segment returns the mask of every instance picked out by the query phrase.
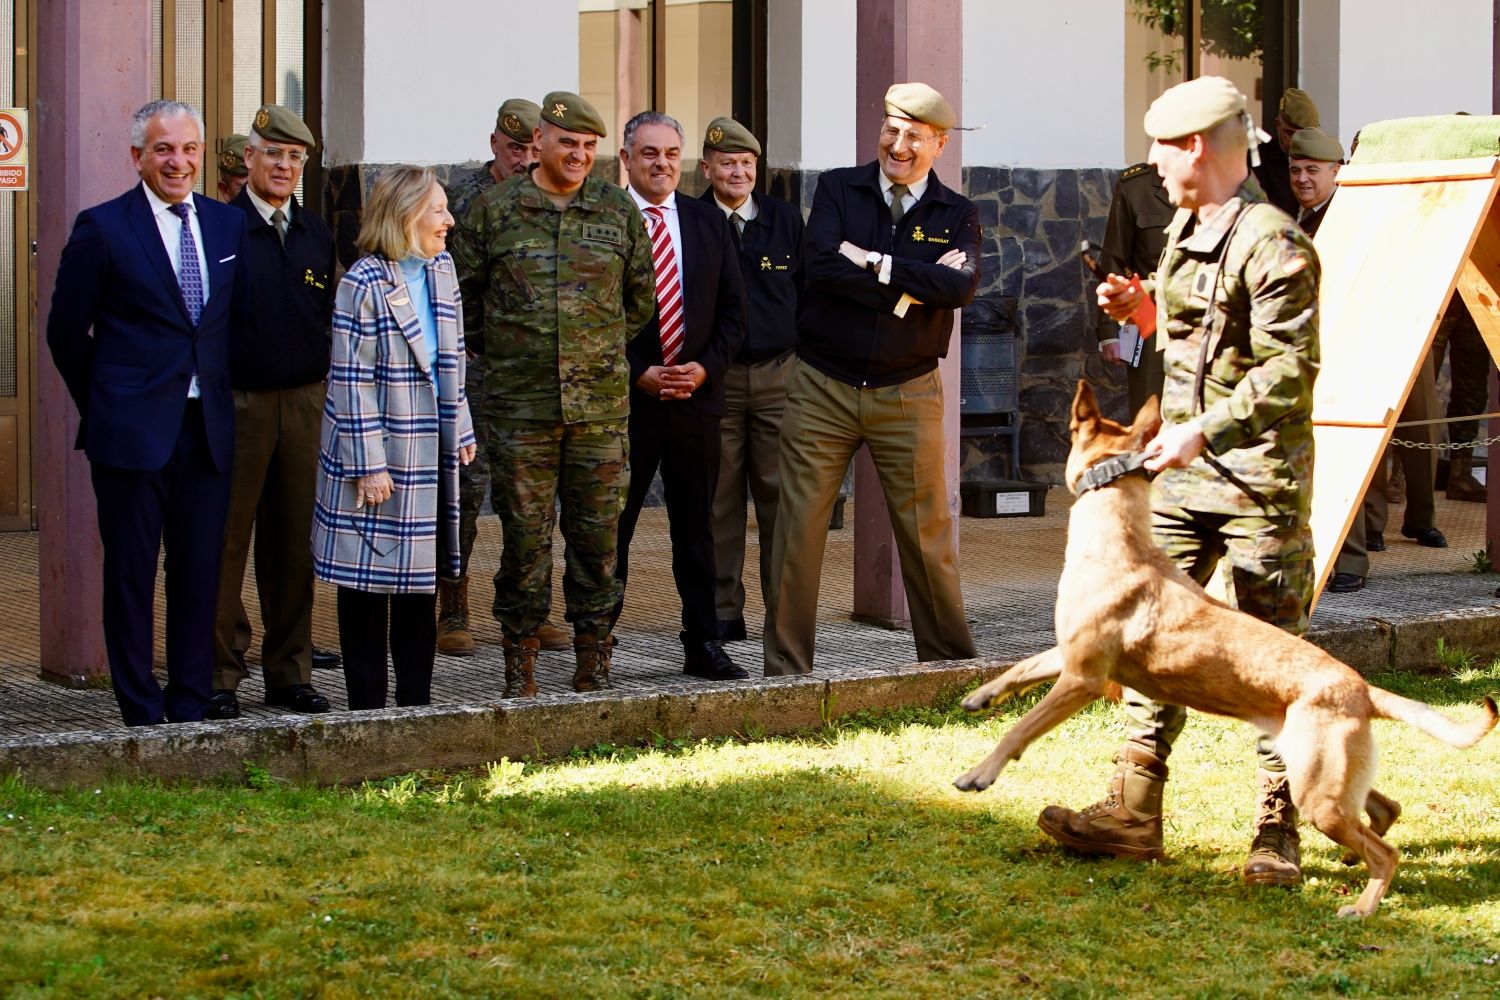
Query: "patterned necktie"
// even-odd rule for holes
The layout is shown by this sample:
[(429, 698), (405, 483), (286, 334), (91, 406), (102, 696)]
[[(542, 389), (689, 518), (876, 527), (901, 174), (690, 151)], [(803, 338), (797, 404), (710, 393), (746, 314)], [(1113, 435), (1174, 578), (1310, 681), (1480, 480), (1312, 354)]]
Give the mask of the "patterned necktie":
[(196, 327), (200, 318), (204, 302), (204, 292), (198, 252), (189, 219), (189, 209), (185, 201), (170, 205), (170, 209), (182, 222), (179, 250), (179, 281), (183, 298), (191, 321)]
[(897, 183), (892, 185), (890, 189), (891, 196), (890, 211), (893, 227), (899, 224), (904, 214), (905, 210), (903, 202), (904, 196), (909, 192), (906, 185)]
[(283, 246), (284, 246), (286, 238), (286, 214), (282, 209), (276, 208), (271, 215), (271, 221)]
[(664, 365), (671, 365), (675, 363), (683, 345), (685, 324), (679, 271), (670, 233), (665, 221), (663, 208), (651, 206), (644, 211), (652, 222), (651, 231), (657, 300), (659, 308), (659, 329)]

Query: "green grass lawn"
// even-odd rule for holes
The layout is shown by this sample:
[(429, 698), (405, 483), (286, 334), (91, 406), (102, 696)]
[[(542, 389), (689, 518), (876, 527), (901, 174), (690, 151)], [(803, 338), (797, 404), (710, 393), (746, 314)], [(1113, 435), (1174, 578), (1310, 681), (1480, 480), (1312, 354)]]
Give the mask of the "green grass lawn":
[[(1500, 996), (1500, 735), (1460, 753), (1395, 724), (1380, 723), (1381, 787), (1406, 807), (1391, 837), (1404, 859), (1382, 911), (1362, 924), (1333, 916), (1366, 879), (1314, 830), (1304, 828), (1305, 888), (1248, 890), (1237, 880), (1255, 800), (1253, 733), (1245, 725), (1195, 716), (1170, 763), (1166, 864), (1079, 859), (1051, 846), (1033, 823), (1048, 802), (1086, 805), (1102, 792), (1120, 732), (1117, 709), (1097, 705), (1039, 742), (985, 794), (959, 794), (949, 782), (986, 753), (1025, 703), (989, 720), (934, 710), (834, 727), (796, 739), (671, 743), (649, 749), (599, 749), (545, 765), (501, 763), (478, 775), (416, 775), (342, 791), (278, 785), (250, 767), (248, 788), (193, 788), (124, 783), (58, 795), (0, 782), (0, 994), (12, 997), (1012, 997)], [(1384, 678), (1388, 685), (1467, 714), (1480, 694), (1500, 689), (1500, 670), (1493, 666), (1448, 679)]]

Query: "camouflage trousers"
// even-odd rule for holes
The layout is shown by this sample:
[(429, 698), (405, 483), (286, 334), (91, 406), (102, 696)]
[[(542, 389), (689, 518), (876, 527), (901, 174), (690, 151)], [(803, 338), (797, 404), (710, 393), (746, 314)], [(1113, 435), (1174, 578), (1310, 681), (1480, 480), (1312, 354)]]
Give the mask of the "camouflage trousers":
[(579, 634), (607, 634), (611, 612), (624, 592), (616, 577), (618, 526), (629, 484), (627, 422), (623, 420), (576, 424), (522, 422), (491, 419), (489, 438), (492, 502), (501, 520), (503, 541), (500, 567), (495, 576), (494, 614), (507, 637), (514, 639), (532, 634), (549, 617), (552, 591), (552, 541), (559, 503), (565, 552), (564, 595), (567, 619)]
[(466, 391), (474, 430), (477, 440), (476, 456), (472, 462), (459, 468), (459, 494), (460, 512), (459, 533), (461, 566), (460, 575), (467, 576), (471, 553), (477, 537), (477, 521), (489, 482), (489, 471), (487, 455), (488, 439), (488, 407), (483, 385), (486, 370), (484, 357), (480, 355), (469, 358), (466, 365)]
[[(1306, 631), (1315, 582), (1312, 535), (1304, 516), (1261, 517), (1211, 513), (1164, 506), (1153, 508), (1153, 534), (1156, 542), (1175, 564), (1199, 583), (1205, 585), (1226, 558), (1233, 586), (1228, 600), (1238, 609), (1300, 637)], [(1187, 713), (1182, 707), (1154, 701), (1132, 690), (1125, 690), (1127, 737), (1165, 761), (1184, 725)], [(1262, 769), (1284, 773), (1285, 767), (1268, 736), (1262, 733), (1256, 745)]]

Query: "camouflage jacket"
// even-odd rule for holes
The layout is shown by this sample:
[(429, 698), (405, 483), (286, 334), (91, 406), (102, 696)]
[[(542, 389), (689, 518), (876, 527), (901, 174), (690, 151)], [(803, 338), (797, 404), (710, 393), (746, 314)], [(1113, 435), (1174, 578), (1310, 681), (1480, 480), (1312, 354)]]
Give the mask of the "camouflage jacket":
[(475, 170), (460, 175), (445, 186), (449, 212), (457, 222), (461, 222), (477, 197), (492, 187), (496, 186), (496, 182), (491, 171), (493, 159)]
[[(1269, 203), (1254, 179), (1247, 179), (1235, 196), (1207, 221), (1199, 222), (1190, 210), (1179, 210), (1167, 231), (1167, 243), (1153, 283), (1158, 310), (1158, 335), (1167, 335), (1162, 415), (1169, 424), (1197, 418), (1208, 442), (1204, 453), (1188, 467), (1163, 474), (1156, 482), (1156, 503), (1215, 513), (1307, 516), (1310, 510), (1313, 461), (1312, 389), (1319, 365), (1318, 316), (1319, 261), (1312, 242), (1287, 214)], [(1201, 403), (1195, 397), (1205, 313), (1213, 300)]]
[(469, 336), (482, 338), (487, 369), (485, 389), (491, 419), (572, 423), (619, 419), (628, 416), (629, 367), (624, 345), (656, 311), (651, 245), (641, 216), (625, 190), (591, 176), (566, 208), (560, 210), (527, 174), (509, 178), (474, 200), (457, 229), (452, 251), (458, 266)]

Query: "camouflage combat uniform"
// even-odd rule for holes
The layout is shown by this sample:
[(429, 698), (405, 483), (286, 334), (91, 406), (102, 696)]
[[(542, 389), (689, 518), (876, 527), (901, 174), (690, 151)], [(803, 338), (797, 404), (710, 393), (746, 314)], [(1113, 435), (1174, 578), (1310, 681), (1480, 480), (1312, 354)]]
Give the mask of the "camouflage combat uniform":
[(463, 296), (482, 315), (492, 500), (502, 519), (503, 546), (493, 611), (509, 639), (530, 636), (549, 615), (555, 499), (560, 497), (566, 554), (564, 585), (566, 616), (579, 634), (608, 631), (608, 612), (621, 597), (615, 576), (617, 526), (628, 485), (627, 434), (629, 371), (624, 344), (655, 312), (651, 243), (640, 215), (624, 189), (590, 177), (562, 210), (526, 175), (511, 178), (477, 198), (463, 218), (454, 248)]
[[(1154, 482), (1152, 506), (1154, 538), (1181, 569), (1205, 584), (1223, 559), (1228, 559), (1232, 578), (1231, 600), (1241, 610), (1299, 636), (1305, 631), (1315, 582), (1310, 517), (1313, 462), (1312, 400), (1319, 359), (1317, 326), (1320, 265), (1311, 241), (1287, 214), (1268, 203), (1255, 180), (1247, 179), (1234, 197), (1206, 222), (1198, 222), (1191, 211), (1180, 209), (1167, 231), (1167, 243), (1154, 283), (1159, 335), (1167, 335), (1162, 416), (1166, 423), (1184, 423), (1196, 417), (1208, 441), (1203, 454), (1187, 468), (1166, 470)], [(1185, 720), (1183, 708), (1155, 703), (1131, 691), (1126, 697), (1130, 739), (1151, 748), (1163, 760)], [(1204, 315), (1213, 299), (1214, 317), (1200, 405), (1196, 390)], [(1265, 770), (1285, 770), (1263, 737), (1260, 749)]]

